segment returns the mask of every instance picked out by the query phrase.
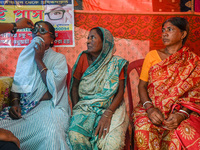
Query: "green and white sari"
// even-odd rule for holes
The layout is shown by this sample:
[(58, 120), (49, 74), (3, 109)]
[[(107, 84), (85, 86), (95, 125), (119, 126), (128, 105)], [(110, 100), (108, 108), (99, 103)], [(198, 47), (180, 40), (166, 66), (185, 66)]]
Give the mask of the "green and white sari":
[[(114, 41), (112, 34), (107, 30), (103, 28), (100, 28), (103, 34), (104, 38), (103, 43), (103, 47), (101, 52), (97, 59), (89, 66), (82, 76), (80, 81), (78, 93), (80, 98), (78, 103), (74, 106), (73, 110), (73, 114), (70, 123), (70, 131), (69, 136), (74, 138), (70, 138), (70, 141), (73, 146), (73, 149), (95, 150), (102, 149), (106, 149), (110, 146), (115, 149), (113, 146), (119, 145), (120, 142), (120, 148), (124, 147), (124, 139), (125, 133), (127, 129), (128, 124), (128, 120), (127, 116), (124, 102), (120, 105), (113, 115), (109, 132), (104, 139), (98, 140), (98, 136), (95, 137), (94, 133), (100, 119), (105, 110), (110, 106), (116, 93), (117, 93), (119, 85), (119, 76), (122, 69), (124, 68), (125, 78), (126, 81), (126, 75), (128, 62), (124, 59), (118, 56), (114, 56), (113, 53), (115, 52)], [(73, 68), (72, 76), (74, 72), (78, 63), (80, 57), (83, 53), (87, 53), (87, 51), (83, 51), (79, 56)], [(70, 92), (72, 87), (73, 81), (72, 77)], [(87, 138), (88, 143), (82, 138)]]

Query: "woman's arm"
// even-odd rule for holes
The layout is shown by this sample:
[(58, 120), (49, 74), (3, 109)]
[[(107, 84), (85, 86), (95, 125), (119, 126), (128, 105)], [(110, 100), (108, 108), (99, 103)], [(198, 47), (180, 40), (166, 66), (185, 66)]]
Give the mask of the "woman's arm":
[[(140, 100), (142, 103), (143, 105), (146, 101), (150, 101), (151, 102), (150, 98), (149, 98), (147, 90), (148, 82), (146, 82), (140, 79), (138, 86), (138, 91), (140, 99)], [(149, 103), (146, 103), (145, 106), (145, 108), (147, 108), (153, 105)]]
[(46, 67), (42, 60), (40, 59), (36, 59), (37, 66), (39, 70), (43, 81), (46, 86), (47, 86), (46, 80), (46, 76), (48, 68), (46, 68)]
[(71, 93), (72, 104), (72, 108), (78, 103), (79, 99), (78, 89), (80, 81), (81, 80), (79, 80), (74, 77), (73, 76), (73, 81)]
[(35, 49), (35, 60), (37, 64), (37, 66), (39, 70), (42, 77), (42, 79), (45, 85), (47, 86), (46, 80), (46, 76), (48, 68), (46, 68), (46, 67), (42, 59), (43, 59), (44, 54), (45, 50), (45, 46), (44, 42), (41, 41), (41, 45), (37, 43), (36, 43), (38, 46), (38, 50), (37, 48), (33, 48)]
[[(46, 77), (47, 75), (47, 71), (48, 69), (44, 63), (42, 59), (43, 59), (45, 50), (45, 46), (44, 42), (41, 41), (41, 45), (37, 43), (36, 43), (38, 46), (38, 50), (37, 48), (33, 48), (35, 49), (35, 59), (36, 63), (41, 75), (43, 82), (46, 86), (47, 87)], [(48, 90), (47, 91), (46, 93), (45, 93), (41, 99), (42, 100), (48, 100), (52, 98), (52, 96)]]
[(124, 93), (124, 87), (125, 83), (124, 85), (125, 80), (123, 79), (124, 80), (120, 80), (119, 83), (119, 87), (117, 92), (111, 104), (108, 108), (110, 110), (114, 113), (117, 108), (118, 108), (121, 103), (123, 99)]
[[(17, 29), (29, 28), (33, 28), (34, 25), (32, 21), (26, 18), (23, 18), (19, 19), (16, 23)], [(5, 32), (10, 32), (12, 29), (13, 31), (14, 25), (11, 23), (0, 23), (0, 34), (7, 33)]]
[[(138, 90), (140, 98), (140, 99), (143, 105), (145, 102), (145, 105), (144, 106), (147, 112), (149, 118), (153, 124), (157, 125), (161, 125), (164, 120), (164, 118), (162, 114), (159, 109), (155, 108), (151, 102), (150, 98), (149, 98), (147, 90), (148, 82), (146, 82), (142, 80), (139, 81)], [(149, 104), (148, 102), (149, 100)]]
[(101, 117), (100, 121), (99, 122), (95, 132), (95, 137), (98, 133), (100, 139), (103, 134), (103, 139), (109, 131), (110, 126), (111, 122), (112, 116), (117, 108), (118, 108), (121, 103), (123, 99), (124, 93), (124, 87), (125, 83), (124, 85), (125, 80), (124, 79), (119, 81), (119, 87), (117, 92), (113, 100), (113, 101), (106, 111), (105, 111)]

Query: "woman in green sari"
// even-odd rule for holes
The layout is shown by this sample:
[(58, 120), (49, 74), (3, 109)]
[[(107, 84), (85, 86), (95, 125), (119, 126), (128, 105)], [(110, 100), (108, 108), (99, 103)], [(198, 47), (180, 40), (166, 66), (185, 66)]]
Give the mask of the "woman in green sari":
[(108, 150), (110, 149), (115, 150), (119, 150), (124, 147), (125, 133), (127, 129), (128, 125), (128, 118), (126, 113), (125, 106), (123, 99), (124, 91), (126, 80), (126, 74), (128, 62), (124, 59), (118, 56), (113, 55), (115, 51), (114, 43), (114, 39), (112, 35), (109, 31), (105, 29), (100, 27), (95, 28), (91, 29), (88, 37), (87, 46), (88, 49), (80, 54), (73, 68), (72, 74), (73, 76), (71, 81), (70, 94), (72, 101), (73, 109), (73, 113), (70, 124), (69, 133), (70, 141), (74, 150), (99, 150), (97, 149)]

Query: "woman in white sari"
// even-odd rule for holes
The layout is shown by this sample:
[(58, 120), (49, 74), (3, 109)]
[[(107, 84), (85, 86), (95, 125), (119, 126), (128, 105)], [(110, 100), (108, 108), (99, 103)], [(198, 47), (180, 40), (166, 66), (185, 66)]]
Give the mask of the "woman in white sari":
[(42, 150), (63, 150), (70, 149), (67, 132), (69, 126), (70, 110), (68, 99), (66, 83), (67, 67), (65, 56), (55, 52), (52, 48), (55, 38), (55, 28), (48, 22), (44, 21), (40, 21), (35, 23), (34, 29), (32, 31), (34, 39), (32, 41), (21, 53), (18, 60), (17, 67), (11, 91), (11, 106), (4, 109), (0, 115), (0, 127), (11, 131), (20, 141), (21, 149)]

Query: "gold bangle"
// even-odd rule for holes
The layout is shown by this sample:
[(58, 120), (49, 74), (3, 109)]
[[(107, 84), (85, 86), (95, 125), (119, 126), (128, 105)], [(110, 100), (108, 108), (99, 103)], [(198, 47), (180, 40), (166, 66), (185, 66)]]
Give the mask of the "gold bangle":
[(113, 114), (115, 113), (110, 109), (109, 108), (106, 110), (105, 111), (111, 112)]
[(102, 115), (105, 116), (107, 119), (108, 117), (108, 116), (104, 114)]
[(12, 102), (16, 100), (19, 100), (19, 98), (14, 98), (10, 101)]
[(47, 68), (43, 68), (40, 72), (41, 73), (45, 70), (47, 70)]

